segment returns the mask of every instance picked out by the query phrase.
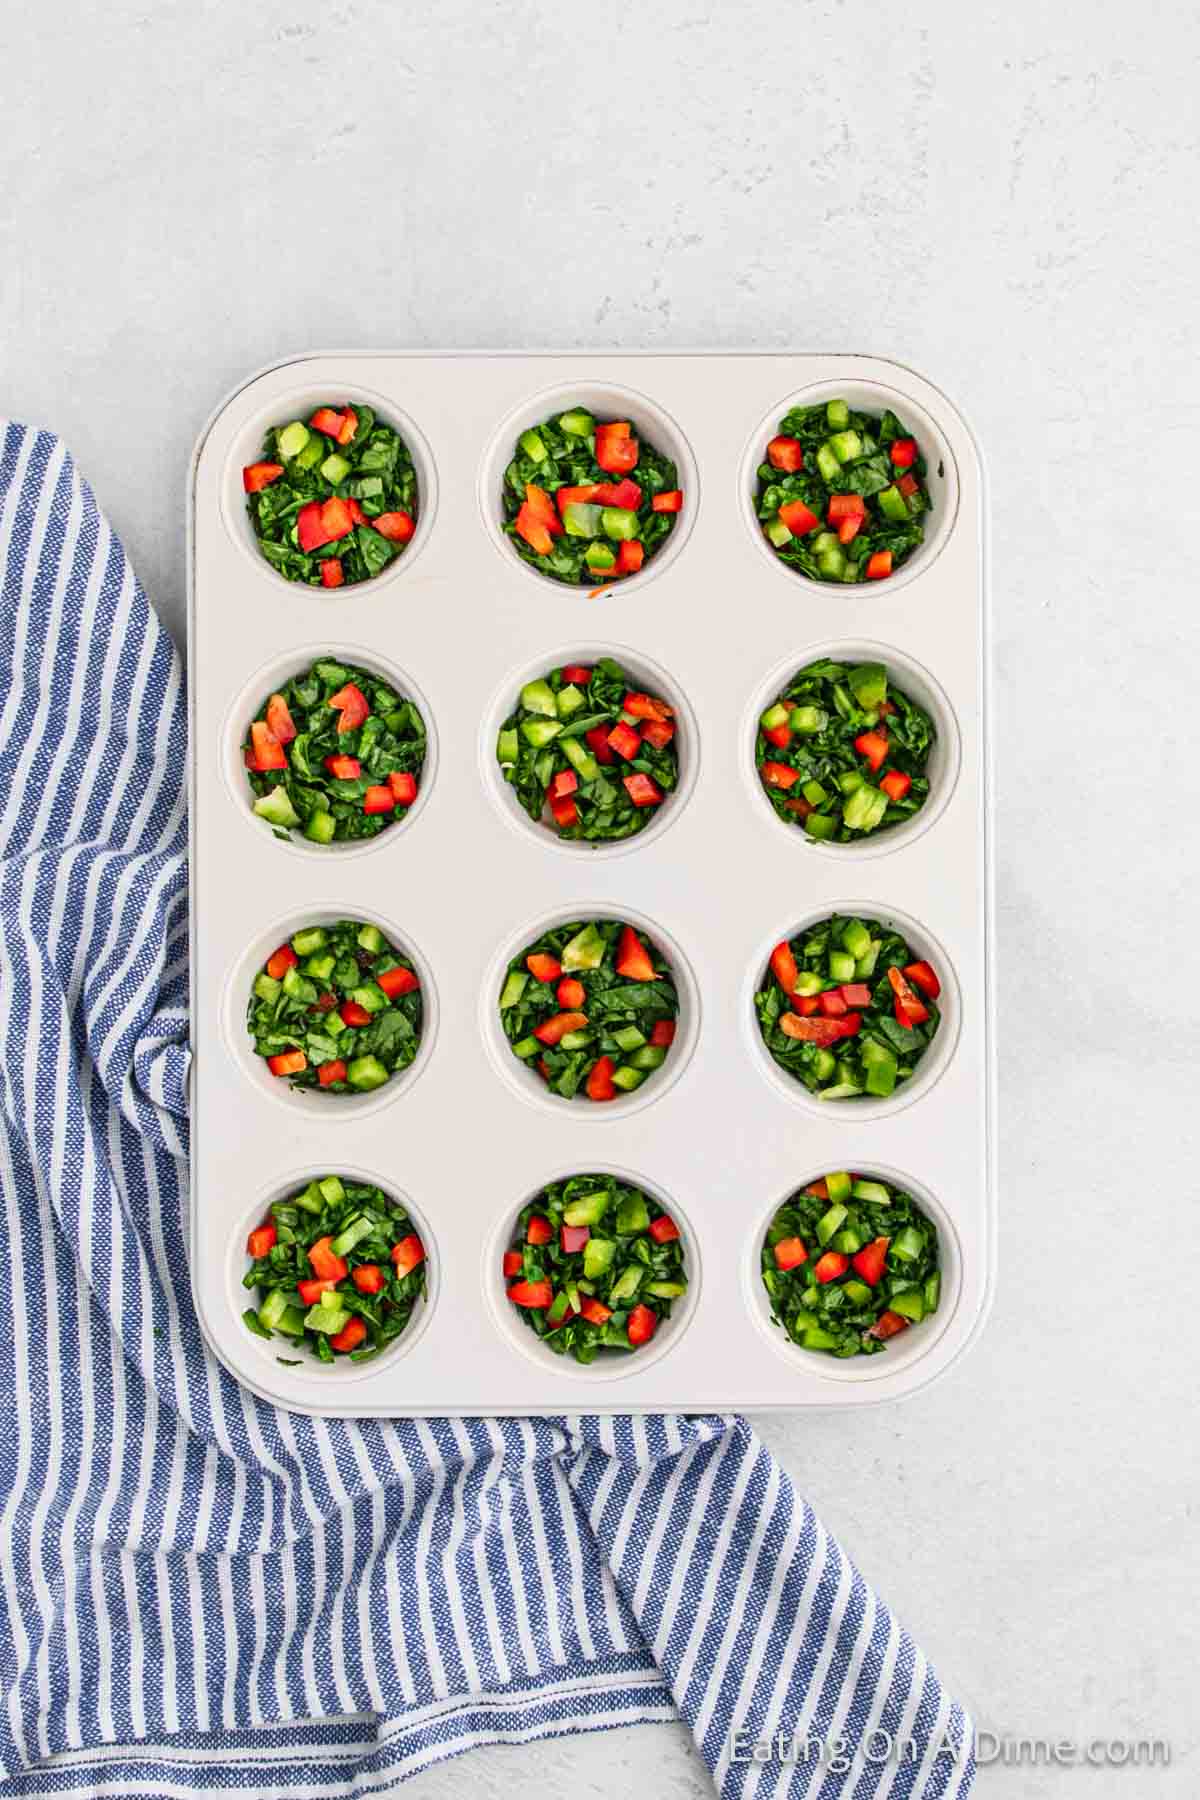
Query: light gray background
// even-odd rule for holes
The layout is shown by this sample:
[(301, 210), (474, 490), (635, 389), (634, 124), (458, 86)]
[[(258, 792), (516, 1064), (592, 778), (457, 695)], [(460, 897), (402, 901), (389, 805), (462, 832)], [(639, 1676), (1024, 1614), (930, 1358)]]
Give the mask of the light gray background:
[[(1047, 6), (1040, 0), (879, 7), (854, 0), (715, 6), (681, 0), (611, 8), (471, 0), (259, 0), (253, 7), (114, 0), (103, 7), (10, 7), (0, 25), (6, 129), (0, 142), (0, 410), (60, 431), (75, 451), (173, 630), (183, 632), (185, 466), (196, 432), (223, 393), (256, 366), (306, 347), (741, 346), (869, 350), (909, 361), (942, 385), (976, 423), (990, 467), (993, 510), (1002, 1133), (1002, 1268), (998, 1302), (982, 1345), (945, 1382), (893, 1412), (766, 1423), (768, 1442), (984, 1724), (1027, 1735), (1168, 1735), (1176, 1758), (1169, 1773), (993, 1772), (979, 1786), (998, 1796), (1190, 1796), (1197, 1790), (1196, 1105), (1197, 651), (1197, 16), (1189, 4)], [(655, 1727), (480, 1754), (417, 1779), (413, 1799), (506, 1792), (517, 1781), (576, 1796), (710, 1794), (682, 1728)]]

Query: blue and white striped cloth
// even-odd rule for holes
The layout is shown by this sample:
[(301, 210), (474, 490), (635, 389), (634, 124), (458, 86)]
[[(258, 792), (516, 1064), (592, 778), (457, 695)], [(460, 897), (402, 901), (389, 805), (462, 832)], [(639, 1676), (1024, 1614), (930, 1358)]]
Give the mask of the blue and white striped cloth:
[[(261, 1796), (375, 1796), (427, 1765), (480, 1744), (683, 1717), (723, 1796), (964, 1796), (973, 1783), (969, 1725), (920, 1654), (743, 1422), (727, 1418), (324, 1422), (275, 1410), (242, 1390), (206, 1352), (191, 1306), (185, 1248), (187, 1020), (184, 695), (179, 662), (70, 456), (53, 436), (9, 424), (0, 447), (0, 1180), (5, 1214), (3, 1323), (0, 1327), (0, 1795), (105, 1794), (158, 1799), (230, 1789)], [(845, 1774), (835, 1753), (796, 1752), (793, 1736), (861, 1746)], [(752, 1743), (791, 1733), (793, 1761), (750, 1761)], [(917, 1744), (916, 1756), (883, 1755), (887, 1738)]]

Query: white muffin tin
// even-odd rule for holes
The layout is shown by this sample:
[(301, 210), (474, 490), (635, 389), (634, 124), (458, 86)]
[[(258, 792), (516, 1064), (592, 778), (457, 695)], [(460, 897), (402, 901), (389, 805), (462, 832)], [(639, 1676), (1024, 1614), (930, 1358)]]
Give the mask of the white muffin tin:
[[(190, 482), (191, 898), (193, 1033), (191, 1239), (194, 1298), (210, 1347), (249, 1389), (288, 1408), (325, 1414), (500, 1414), (856, 1406), (906, 1395), (946, 1370), (978, 1332), (991, 1294), (994, 1230), (986, 592), (982, 469), (969, 427), (935, 386), (896, 363), (855, 355), (567, 353), (543, 355), (334, 353), (295, 359), (252, 378), (222, 404), (198, 442)], [(886, 1102), (819, 1103), (778, 1071), (761, 1042), (751, 1003), (773, 943), (834, 910), (895, 920), (944, 981), (943, 1025), (915, 1078)], [(693, 1286), (645, 1352), (582, 1366), (546, 1351), (505, 1299), (500, 1257), (517, 1211), (551, 1178), (607, 1169), (641, 1182), (683, 1226)], [(377, 1182), (406, 1204), (429, 1250), (430, 1292), (402, 1337), (378, 1360), (325, 1367), (278, 1337), (268, 1344), (243, 1326), (246, 1233), (274, 1199), (335, 1170)], [(272, 687), (322, 654), (376, 667), (420, 704), (431, 739), (420, 795), (408, 818), (360, 846), (282, 844), (253, 813), (239, 754), (249, 720)], [(874, 1357), (839, 1361), (798, 1349), (772, 1324), (759, 1274), (760, 1243), (774, 1208), (796, 1188), (837, 1167), (903, 1184), (939, 1224), (944, 1274), (940, 1311)], [(937, 719), (932, 797), (912, 824), (853, 847), (816, 845), (775, 817), (753, 773), (754, 722), (791, 673), (818, 653), (877, 658)], [(495, 733), (530, 674), (608, 652), (678, 707), (682, 785), (646, 832), (611, 849), (562, 845), (522, 814), (494, 762)], [(636, 1094), (606, 1106), (552, 1101), (507, 1051), (495, 1012), (506, 959), (553, 920), (608, 914), (630, 918), (674, 960), (681, 1030), (667, 1062)], [(890, 580), (850, 587), (809, 582), (776, 560), (753, 517), (754, 472), (789, 405), (838, 395), (873, 411), (891, 405), (920, 439), (935, 505), (925, 545)], [(359, 397), (402, 431), (417, 465), (421, 510), (413, 543), (381, 578), (328, 592), (281, 580), (255, 548), (240, 484), (268, 426)], [(621, 418), (678, 462), (685, 508), (664, 549), (637, 575), (592, 596), (531, 571), (500, 533), (500, 481), (520, 430), (572, 402)], [(427, 1025), (418, 1062), (362, 1099), (293, 1093), (253, 1056), (244, 1023), (250, 983), (272, 949), (303, 922), (341, 916), (376, 920), (422, 973)]]

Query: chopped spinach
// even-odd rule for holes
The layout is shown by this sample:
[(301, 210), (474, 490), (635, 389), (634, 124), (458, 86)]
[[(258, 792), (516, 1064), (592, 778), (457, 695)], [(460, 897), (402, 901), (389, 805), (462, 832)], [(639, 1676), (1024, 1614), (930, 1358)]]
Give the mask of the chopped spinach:
[(361, 668), (326, 656), (288, 680), (261, 704), (242, 749), (257, 814), (271, 820), (282, 837), (292, 830), (319, 844), (370, 838), (404, 816), (416, 797), (426, 754), (426, 728), (418, 707), (381, 678)]
[(840, 1358), (880, 1353), (894, 1336), (935, 1313), (941, 1293), (937, 1228), (909, 1194), (874, 1178), (837, 1171), (792, 1194), (774, 1215), (761, 1250), (762, 1279), (771, 1302), (773, 1317), (796, 1345)]
[(783, 1071), (823, 1100), (889, 1097), (898, 1085), (911, 1077), (934, 1037), (940, 1024), (938, 976), (929, 963), (917, 960), (898, 931), (877, 921), (834, 916), (777, 945), (754, 1001), (762, 1035), (770, 1054)]
[(666, 1061), (675, 1036), (679, 1000), (668, 963), (631, 925), (612, 919), (572, 922), (546, 931), (511, 961), (499, 998), (501, 1025), (516, 1057), (537, 1071), (551, 1093), (566, 1100), (582, 1098), (601, 1103), (633, 1091)]
[(519, 556), (538, 571), (564, 583), (591, 586), (636, 572), (663, 546), (685, 500), (678, 486), (676, 465), (635, 434), (627, 422), (600, 422), (584, 409), (576, 406), (521, 433), (504, 475), (502, 528)]
[(850, 583), (883, 578), (897, 570), (924, 540), (924, 517), (931, 507), (925, 459), (916, 440), (890, 409), (880, 416), (852, 409), (841, 399), (796, 408), (786, 413), (758, 471), (756, 510), (769, 543), (784, 563), (815, 580)]
[(346, 918), (330, 925), (303, 928), (275, 950), (256, 978), (248, 1005), (247, 1025), (257, 1054), (267, 1059), (271, 1074), (288, 1079), (294, 1088), (340, 1094), (372, 1091), (415, 1060), (423, 1027), (423, 1007), (418, 975), (407, 957), (390, 944), (375, 924)]
[(319, 406), (307, 422), (298, 418), (266, 431), (259, 461), (243, 470), (247, 511), (263, 556), (286, 579), (329, 589), (359, 583), (377, 575), (401, 554), (414, 533), (418, 504), (417, 478), (410, 451), (397, 430), (377, 418), (371, 406), (347, 403), (344, 407)]
[(272, 1205), (266, 1218), (252, 1231), (246, 1248), (252, 1261), (243, 1278), (244, 1287), (257, 1293), (256, 1305), (242, 1315), (248, 1329), (269, 1339), (276, 1333), (328, 1364), (344, 1354), (357, 1363), (375, 1356), (401, 1335), (426, 1287), (425, 1249), (406, 1210), (377, 1187), (331, 1173)]
[(544, 678), (524, 684), (517, 707), (507, 716), (498, 738), (497, 757), (524, 810), (538, 823), (544, 819), (564, 839), (603, 842), (625, 839), (642, 830), (677, 784), (679, 773), (673, 708), (658, 698), (632, 690), (632, 680), (614, 660), (602, 657), (593, 667), (574, 663), (550, 670)]
[(580, 1174), (549, 1184), (521, 1211), (503, 1266), (507, 1294), (536, 1335), (553, 1351), (587, 1365), (603, 1353), (635, 1351), (650, 1340), (688, 1284), (682, 1239), (675, 1221), (642, 1189), (607, 1175)]
[(776, 813), (787, 823), (802, 827), (814, 840), (848, 843), (901, 823), (921, 809), (930, 793), (925, 769), (936, 736), (932, 719), (889, 680), (882, 664), (847, 665), (824, 658), (799, 669), (760, 719), (756, 740), (756, 767)]

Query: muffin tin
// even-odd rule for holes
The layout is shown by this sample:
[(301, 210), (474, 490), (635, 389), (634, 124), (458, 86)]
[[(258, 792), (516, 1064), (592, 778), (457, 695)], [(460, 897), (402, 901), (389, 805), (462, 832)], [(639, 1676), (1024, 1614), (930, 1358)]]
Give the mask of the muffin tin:
[[(911, 1393), (951, 1365), (978, 1331), (989, 1300), (994, 1254), (985, 581), (982, 471), (968, 426), (936, 387), (898, 364), (854, 355), (616, 354), (327, 354), (290, 360), (247, 381), (214, 414), (195, 449), (189, 494), (193, 1039), (191, 1237), (193, 1293), (208, 1344), (244, 1385), (281, 1406), (318, 1414), (434, 1415), (861, 1406)], [(946, 989), (944, 1026), (916, 1077), (886, 1103), (820, 1104), (778, 1072), (762, 1044), (750, 1001), (774, 942), (833, 910), (896, 919), (920, 954), (931, 953)], [(684, 1226), (692, 1287), (647, 1351), (581, 1366), (547, 1352), (505, 1302), (499, 1257), (516, 1213), (549, 1179), (587, 1170), (615, 1170), (659, 1196)], [(429, 1251), (429, 1293), (404, 1335), (375, 1361), (326, 1367), (245, 1330), (245, 1235), (275, 1197), (329, 1171), (349, 1171), (399, 1197), (420, 1225)], [(245, 726), (273, 682), (322, 653), (376, 667), (419, 703), (431, 736), (421, 792), (408, 818), (363, 844), (281, 843), (252, 811), (239, 760)], [(910, 825), (855, 847), (817, 846), (775, 818), (753, 773), (753, 724), (783, 678), (818, 653), (884, 660), (939, 724), (934, 793)], [(618, 914), (649, 931), (673, 962), (683, 1004), (675, 1055), (635, 1096), (606, 1106), (548, 1101), (508, 1052), (494, 1014), (506, 957), (553, 919)], [(757, 1270), (763, 1231), (778, 1203), (833, 1167), (877, 1174), (910, 1190), (940, 1225), (945, 1288), (938, 1313), (875, 1357), (840, 1362), (795, 1348), (772, 1323)], [(494, 764), (495, 729), (530, 673), (609, 652), (678, 706), (682, 783), (648, 831), (610, 848), (563, 844), (522, 815)], [(774, 559), (753, 516), (754, 471), (789, 405), (834, 396), (900, 413), (926, 448), (934, 510), (926, 542), (890, 580), (858, 587), (809, 582)], [(329, 592), (283, 581), (259, 555), (243, 510), (240, 476), (268, 425), (359, 396), (401, 429), (417, 465), (421, 510), (413, 542), (380, 578)], [(295, 1094), (256, 1065), (243, 1023), (250, 982), (265, 955), (299, 924), (326, 916), (375, 919), (423, 975), (428, 1017), (418, 1062), (368, 1098)], [(622, 418), (678, 460), (685, 511), (658, 558), (596, 596), (545, 578), (518, 559), (499, 531), (499, 483), (519, 431), (570, 399)]]

